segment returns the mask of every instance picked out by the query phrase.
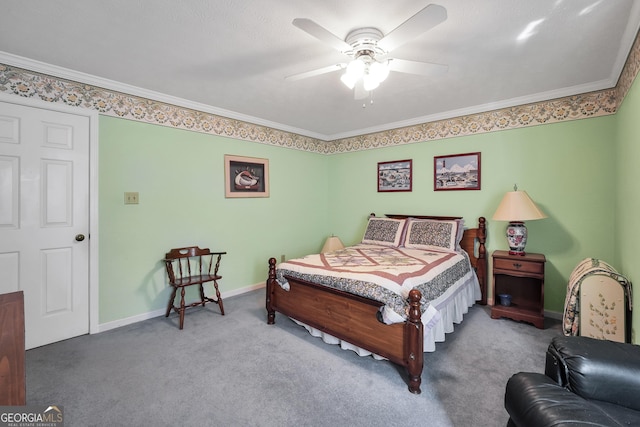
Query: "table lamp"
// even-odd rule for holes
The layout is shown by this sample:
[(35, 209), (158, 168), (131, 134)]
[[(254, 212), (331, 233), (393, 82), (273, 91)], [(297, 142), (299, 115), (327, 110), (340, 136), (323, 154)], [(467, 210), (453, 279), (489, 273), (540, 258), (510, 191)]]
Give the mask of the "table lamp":
[(508, 254), (524, 256), (527, 239), (527, 229), (523, 221), (542, 219), (547, 217), (534, 203), (525, 191), (518, 191), (517, 186), (514, 184), (514, 191), (506, 193), (493, 216), (493, 220), (500, 221), (509, 221), (506, 231), (506, 235), (510, 249)]
[(328, 237), (321, 251), (321, 253), (325, 253), (334, 251), (345, 248), (344, 247), (344, 245), (339, 238), (339, 237), (333, 235), (329, 237)]

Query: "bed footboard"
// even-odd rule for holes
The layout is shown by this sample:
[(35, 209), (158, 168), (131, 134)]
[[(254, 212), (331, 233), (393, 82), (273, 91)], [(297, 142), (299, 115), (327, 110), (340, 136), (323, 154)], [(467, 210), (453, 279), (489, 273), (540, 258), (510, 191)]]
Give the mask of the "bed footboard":
[(290, 287), (289, 291), (285, 291), (276, 281), (276, 258), (270, 258), (268, 278), (266, 284), (266, 298), (267, 324), (274, 324), (276, 311), (326, 333), (388, 359), (394, 363), (406, 367), (408, 374), (408, 388), (412, 393), (419, 394), (423, 367), (423, 327), (420, 308), (421, 293), (415, 289), (409, 292), (409, 319), (403, 323), (388, 325), (378, 320), (378, 313), (382, 303), (335, 289), (297, 279), (287, 277)]

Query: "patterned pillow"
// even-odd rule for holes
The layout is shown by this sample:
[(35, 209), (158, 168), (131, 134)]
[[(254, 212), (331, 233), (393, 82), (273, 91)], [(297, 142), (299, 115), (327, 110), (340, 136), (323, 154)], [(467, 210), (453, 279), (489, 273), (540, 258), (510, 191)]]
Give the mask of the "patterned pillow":
[(370, 218), (361, 243), (368, 244), (375, 244), (395, 247), (399, 246), (406, 221), (405, 219), (377, 218)]
[(459, 222), (454, 220), (413, 220), (408, 223), (404, 246), (411, 249), (443, 250), (456, 251), (458, 244), (458, 226)]

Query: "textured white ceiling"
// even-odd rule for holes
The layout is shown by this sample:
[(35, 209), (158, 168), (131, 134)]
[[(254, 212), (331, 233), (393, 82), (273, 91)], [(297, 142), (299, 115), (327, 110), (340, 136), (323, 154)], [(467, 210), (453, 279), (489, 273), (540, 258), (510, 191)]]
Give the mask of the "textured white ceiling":
[(187, 0), (48, 0), (4, 1), (0, 10), (0, 62), (18, 66), (37, 61), (34, 70), (129, 92), (174, 103), (205, 108), (210, 112), (317, 138), (329, 140), (607, 88), (615, 86), (640, 25), (640, 0), (442, 0), (434, 2), (446, 8), (448, 20), (393, 51), (391, 56), (404, 59), (449, 64), (447, 74), (431, 77), (394, 73), (373, 93), (373, 103), (357, 99), (340, 81), (340, 71), (297, 81), (284, 80), (286, 76), (342, 62), (349, 58), (292, 25), (294, 18), (309, 18), (341, 38), (357, 27), (374, 27), (388, 33), (431, 2), (414, 0)]

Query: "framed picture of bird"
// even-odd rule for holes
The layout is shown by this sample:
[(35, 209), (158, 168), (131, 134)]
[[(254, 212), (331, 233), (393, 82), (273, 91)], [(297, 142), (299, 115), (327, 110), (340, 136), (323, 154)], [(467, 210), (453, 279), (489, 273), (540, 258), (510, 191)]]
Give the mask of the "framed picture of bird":
[(269, 159), (247, 157), (231, 155), (224, 155), (225, 169), (225, 197), (232, 198), (269, 197)]

